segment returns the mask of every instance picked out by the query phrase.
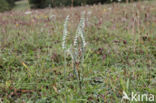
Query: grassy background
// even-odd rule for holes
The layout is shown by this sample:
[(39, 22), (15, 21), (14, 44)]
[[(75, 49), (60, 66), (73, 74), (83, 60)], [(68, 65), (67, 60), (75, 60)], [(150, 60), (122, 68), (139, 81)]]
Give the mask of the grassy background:
[[(17, 8), (21, 8), (21, 10), (17, 10), (16, 8), (10, 12), (0, 13), (0, 97), (4, 103), (35, 103), (64, 103), (66, 99), (68, 103), (120, 103), (123, 90), (130, 94), (131, 92), (150, 93), (156, 95), (156, 17), (156, 1), (146, 2), (142, 2), (127, 4), (114, 4), (91, 6), (71, 8), (34, 10), (33, 9), (31, 14), (27, 14), (24, 12), (31, 10), (27, 7), (29, 6), (23, 7), (24, 3), (22, 2), (17, 2)], [(70, 32), (67, 43), (71, 44), (75, 35), (76, 28), (80, 18), (80, 13), (83, 11), (87, 11), (85, 16), (86, 20), (85, 36), (87, 43), (85, 59), (83, 67), (84, 69), (82, 73), (84, 78), (81, 96), (79, 93), (78, 84), (73, 74), (70, 56), (67, 58), (68, 64), (66, 81), (64, 84), (63, 53), (61, 46), (62, 41), (63, 25), (66, 16), (70, 14), (70, 20), (68, 28)]]
[(19, 1), (15, 2), (15, 4), (16, 6), (12, 9), (17, 10), (25, 10), (30, 8), (30, 6), (28, 2), (28, 0), (21, 0), (23, 1)]

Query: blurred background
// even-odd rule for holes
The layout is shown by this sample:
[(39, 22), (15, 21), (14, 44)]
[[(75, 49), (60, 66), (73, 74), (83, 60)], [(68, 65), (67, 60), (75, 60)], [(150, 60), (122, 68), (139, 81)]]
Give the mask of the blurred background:
[(98, 3), (102, 4), (106, 3), (121, 2), (125, 3), (132, 2), (141, 1), (145, 1), (143, 0), (0, 0), (0, 12), (2, 12), (10, 10), (14, 8), (16, 8), (16, 6), (19, 6), (28, 7), (32, 9), (44, 8), (51, 7), (53, 8), (56, 7), (76, 6), (87, 5), (100, 4)]

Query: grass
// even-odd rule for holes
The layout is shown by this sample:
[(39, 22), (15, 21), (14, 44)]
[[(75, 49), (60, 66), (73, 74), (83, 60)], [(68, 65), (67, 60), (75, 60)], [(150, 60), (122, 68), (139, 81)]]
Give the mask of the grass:
[[(65, 103), (65, 99), (69, 103), (120, 103), (124, 91), (129, 94), (132, 92), (146, 93), (156, 95), (156, 17), (156, 1), (151, 1), (149, 2), (141, 2), (126, 4), (111, 4), (81, 7), (71, 8), (35, 10), (31, 10), (32, 14), (25, 14), (25, 12), (29, 10), (29, 8), (21, 9), (23, 11), (14, 9), (13, 11), (2, 13), (0, 13), (0, 91), (0, 98), (5, 103)], [(64, 85), (64, 57), (62, 47), (63, 28), (64, 21), (67, 15), (70, 15), (68, 30), (70, 32), (67, 37), (67, 44), (72, 44), (74, 40), (76, 28), (79, 22), (82, 11), (86, 11), (85, 18), (86, 22), (85, 33), (85, 38), (87, 43), (86, 48), (86, 54), (84, 58), (83, 69), (82, 95), (79, 94), (79, 86), (77, 80), (73, 74), (72, 63), (72, 59), (69, 55), (66, 59), (67, 63), (65, 83), (67, 85)]]
[(20, 11), (29, 9), (30, 7), (28, 1), (29, 0), (23, 0), (15, 2), (15, 5), (14, 10), (20, 10)]

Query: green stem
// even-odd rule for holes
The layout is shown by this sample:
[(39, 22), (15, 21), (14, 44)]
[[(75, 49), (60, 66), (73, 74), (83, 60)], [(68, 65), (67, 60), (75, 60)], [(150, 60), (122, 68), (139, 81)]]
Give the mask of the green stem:
[(67, 93), (66, 80), (66, 69), (67, 65), (65, 64), (67, 64), (66, 59), (66, 54), (64, 50), (64, 81), (65, 93), (65, 103), (67, 103), (67, 99), (66, 95), (67, 97)]

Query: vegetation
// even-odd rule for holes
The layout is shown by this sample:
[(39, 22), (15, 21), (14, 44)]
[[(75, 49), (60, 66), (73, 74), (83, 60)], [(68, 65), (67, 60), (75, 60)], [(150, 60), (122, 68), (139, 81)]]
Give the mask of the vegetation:
[[(38, 8), (53, 7), (58, 7), (62, 6), (60, 7), (65, 6), (74, 6), (87, 5), (85, 4), (90, 5), (101, 3), (101, 4), (106, 3), (118, 2), (133, 1), (140, 1), (138, 0), (29, 0), (29, 2), (31, 6), (31, 8)], [(144, 0), (139, 0), (142, 1)]]
[(13, 8), (15, 0), (6, 0), (11, 8), (12, 6)]
[(10, 10), (14, 5), (14, 0), (0, 0), (0, 12), (7, 11), (5, 10)]
[[(122, 4), (117, 3), (104, 5), (92, 6), (86, 6), (71, 8), (62, 8), (64, 9), (57, 8), (53, 9), (31, 10), (29, 8), (25, 10), (13, 10), (12, 12), (0, 13), (0, 102), (9, 103), (66, 103), (120, 103), (124, 90), (128, 95), (132, 92), (138, 92), (142, 94), (146, 93), (156, 95), (156, 28), (156, 1), (137, 2), (126, 4), (120, 3)], [(72, 58), (71, 54), (62, 49), (62, 41), (65, 40), (67, 51), (74, 46), (75, 36), (79, 30), (80, 31), (78, 41), (79, 46), (75, 47), (78, 48), (77, 57), (83, 57), (82, 54), (81, 43), (83, 43), (82, 32), (86, 42), (85, 48), (84, 59), (79, 58), (75, 60)], [(64, 40), (63, 31), (68, 31)], [(84, 16), (81, 16), (83, 11), (85, 11)], [(65, 20), (65, 19), (69, 14), (69, 18)], [(82, 23), (85, 23), (85, 27), (83, 27)], [(76, 69), (76, 73), (72, 71)], [(68, 21), (67, 24), (63, 22)], [(146, 101), (141, 103), (147, 103)]]
[(0, 3), (0, 12), (4, 11), (9, 9), (9, 5), (8, 4), (5, 0), (1, 0)]

